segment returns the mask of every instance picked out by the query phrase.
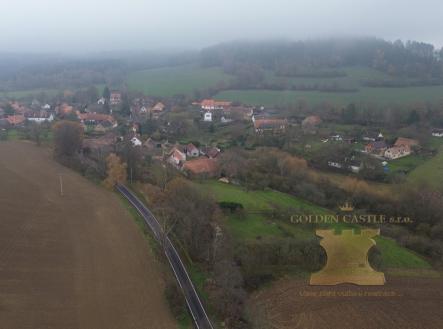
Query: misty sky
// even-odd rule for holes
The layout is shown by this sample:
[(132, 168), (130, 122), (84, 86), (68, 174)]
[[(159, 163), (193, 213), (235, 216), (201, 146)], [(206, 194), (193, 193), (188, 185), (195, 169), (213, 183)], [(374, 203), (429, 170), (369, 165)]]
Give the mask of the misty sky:
[(297, 39), (337, 36), (375, 36), (393, 40), (400, 38), (404, 40), (411, 39), (433, 43), (440, 47), (443, 43), (443, 0), (437, 0), (167, 0), (0, 0), (0, 51), (15, 51), (75, 53), (126, 50), (192, 49), (237, 39), (268, 39), (272, 38)]

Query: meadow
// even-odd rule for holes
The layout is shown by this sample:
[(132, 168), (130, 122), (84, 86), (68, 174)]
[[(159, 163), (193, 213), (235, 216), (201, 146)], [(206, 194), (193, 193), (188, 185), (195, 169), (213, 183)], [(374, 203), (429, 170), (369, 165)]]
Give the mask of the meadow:
[(0, 91), (0, 97), (9, 98), (19, 99), (33, 96), (37, 96), (41, 94), (44, 94), (50, 97), (56, 96), (60, 91), (61, 90), (55, 89), (32, 89), (28, 90), (6, 91)]
[(218, 93), (214, 98), (222, 100), (236, 101), (247, 104), (269, 106), (281, 106), (294, 104), (300, 101), (305, 101), (310, 104), (317, 104), (325, 102), (339, 106), (344, 106), (350, 103), (358, 104), (363, 103), (382, 104), (386, 105), (393, 104), (406, 104), (422, 102), (436, 102), (443, 101), (443, 86), (428, 86), (426, 87), (385, 88), (380, 88), (360, 87), (358, 91), (354, 92), (330, 92), (308, 91), (294, 91), (288, 90), (284, 91), (272, 90), (229, 90)]
[[(283, 82), (289, 85), (304, 86), (321, 85), (336, 85), (342, 88), (356, 89), (356, 92), (334, 92), (278, 90), (228, 90), (218, 93), (214, 98), (223, 100), (238, 101), (246, 104), (270, 106), (293, 104), (302, 100), (312, 104), (327, 102), (341, 106), (351, 103), (407, 104), (417, 102), (435, 102), (443, 100), (443, 86), (410, 87), (398, 88), (368, 87), (364, 86), (364, 81), (392, 81), (396, 78), (370, 68), (360, 67), (347, 67), (339, 70), (345, 71), (346, 76), (321, 78), (322, 77), (283, 77), (277, 76), (271, 71), (265, 71), (265, 82)], [(195, 90), (201, 90), (216, 86), (221, 81), (228, 82), (232, 80), (233, 76), (225, 74), (221, 68), (214, 67), (210, 68), (203, 68), (196, 65), (185, 65), (181, 66), (158, 68), (134, 72), (130, 74), (126, 82), (129, 91), (141, 91), (148, 95), (166, 97), (178, 94), (193, 96)]]
[(186, 66), (169, 67), (152, 69), (135, 72), (129, 75), (127, 82), (128, 89), (131, 91), (139, 91), (151, 96), (156, 96), (167, 97), (179, 94), (193, 96), (194, 91), (198, 89), (204, 89), (215, 86), (221, 81), (229, 81), (232, 77), (223, 73), (221, 69), (217, 68), (201, 68), (197, 66), (186, 65)]
[[(294, 225), (289, 221), (271, 219), (266, 212), (277, 207), (281, 209), (289, 209), (295, 213), (322, 214), (333, 213), (329, 210), (315, 205), (293, 196), (272, 190), (254, 191), (247, 191), (239, 186), (212, 181), (208, 181), (200, 184), (201, 188), (206, 192), (212, 194), (218, 202), (234, 202), (243, 204), (245, 214), (241, 215), (235, 213), (228, 216), (227, 223), (227, 227), (236, 240), (245, 242), (249, 240), (253, 240), (264, 237), (291, 237), (302, 240), (309, 239), (314, 237), (314, 226), (310, 225)], [(377, 243), (377, 247), (380, 251), (383, 266), (387, 268), (414, 269), (430, 269), (431, 267), (428, 262), (414, 252), (400, 246), (393, 240), (380, 236), (375, 239)]]
[(426, 184), (437, 190), (443, 191), (443, 146), (441, 146), (437, 155), (422, 164), (409, 173), (407, 182), (416, 185)]

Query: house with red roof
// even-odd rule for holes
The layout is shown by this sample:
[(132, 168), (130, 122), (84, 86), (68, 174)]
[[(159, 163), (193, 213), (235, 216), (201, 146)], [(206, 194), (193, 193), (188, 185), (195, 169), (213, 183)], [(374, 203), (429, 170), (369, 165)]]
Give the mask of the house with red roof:
[(98, 113), (83, 113), (77, 112), (77, 116), (80, 121), (84, 127), (85, 130), (92, 129), (97, 132), (105, 132), (117, 127), (117, 123), (115, 119), (111, 115)]
[(183, 171), (190, 175), (195, 176), (200, 176), (213, 177), (217, 175), (219, 168), (217, 161), (214, 159), (207, 158), (203, 157), (205, 158), (201, 158), (185, 162), (183, 166)]
[(24, 123), (26, 119), (25, 116), (20, 114), (21, 115), (16, 115), (8, 116), (6, 117), (6, 121), (12, 126), (16, 126), (20, 125)]
[(176, 147), (174, 147), (169, 154), (167, 160), (167, 162), (174, 166), (174, 167), (179, 168), (185, 163), (186, 159), (186, 154), (180, 150)]
[(230, 107), (232, 103), (227, 101), (219, 101), (211, 99), (204, 99), (200, 104), (202, 109), (207, 111), (216, 110), (224, 110)]
[(259, 134), (268, 133), (282, 133), (286, 130), (288, 123), (286, 119), (273, 119), (269, 118), (261, 119), (256, 119), (253, 115), (252, 119), (254, 126), (255, 132)]

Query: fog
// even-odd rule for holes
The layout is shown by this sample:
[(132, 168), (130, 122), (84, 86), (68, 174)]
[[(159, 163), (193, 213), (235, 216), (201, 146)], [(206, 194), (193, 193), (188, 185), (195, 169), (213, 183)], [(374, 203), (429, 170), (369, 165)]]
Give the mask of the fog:
[(443, 43), (443, 18), (443, 1), (437, 0), (273, 0), (111, 0), (0, 0), (0, 52), (30, 52), (84, 53), (108, 51), (183, 49), (196, 49), (221, 42), (239, 39), (304, 39), (337, 36), (376, 36), (390, 40), (401, 39), (405, 41), (410, 39), (432, 43), (440, 47)]

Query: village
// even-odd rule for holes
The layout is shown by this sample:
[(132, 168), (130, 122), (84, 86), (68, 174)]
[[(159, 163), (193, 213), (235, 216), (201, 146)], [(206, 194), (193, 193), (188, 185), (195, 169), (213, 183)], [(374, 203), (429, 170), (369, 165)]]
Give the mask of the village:
[[(185, 106), (178, 106), (169, 100), (160, 100), (140, 95), (130, 98), (121, 91), (112, 90), (92, 104), (79, 104), (66, 102), (42, 103), (34, 99), (30, 102), (6, 101), (0, 103), (0, 125), (2, 132), (24, 129), (32, 125), (49, 126), (55, 122), (62, 120), (71, 120), (79, 122), (84, 130), (82, 153), (85, 157), (96, 161), (122, 149), (127, 143), (138, 149), (143, 159), (147, 159), (171, 166), (189, 177), (224, 178), (218, 162), (220, 154), (230, 148), (240, 146), (247, 149), (264, 146), (272, 146), (280, 140), (292, 146), (294, 153), (307, 159), (312, 167), (317, 169), (353, 175), (357, 175), (363, 171), (376, 171), (382, 175), (387, 175), (395, 165), (397, 159), (420, 154), (424, 150), (419, 140), (405, 136), (391, 133), (387, 139), (381, 130), (371, 127), (360, 130), (355, 129), (350, 132), (336, 127), (335, 123), (318, 115), (308, 115), (304, 117), (282, 117), (278, 110), (212, 99), (204, 99)], [(428, 135), (434, 138), (443, 138), (443, 129), (431, 129)], [(189, 125), (197, 127), (197, 132), (189, 138)], [(380, 176), (368, 175), (364, 178)], [(222, 138), (218, 132), (223, 130)], [(226, 144), (226, 135), (230, 142)], [(236, 137), (243, 142), (235, 141)]]
[[(395, 164), (395, 160), (420, 153), (422, 148), (419, 140), (399, 135), (391, 135), (387, 139), (382, 132), (368, 126), (365, 130), (350, 132), (335, 130), (333, 122), (328, 122), (319, 115), (309, 115), (305, 117), (282, 117), (277, 110), (212, 99), (204, 99), (185, 106), (179, 107), (167, 101), (157, 100), (144, 96), (130, 98), (119, 91), (110, 91), (108, 96), (104, 95), (91, 104), (79, 104), (64, 102), (41, 104), (37, 99), (30, 102), (8, 101), (0, 103), (0, 129), (4, 132), (12, 129), (19, 130), (31, 125), (45, 125), (49, 127), (52, 123), (62, 120), (71, 120), (79, 122), (83, 127), (85, 137), (83, 141), (82, 154), (93, 160), (104, 158), (111, 153), (118, 152), (126, 142), (139, 150), (143, 158), (169, 165), (191, 177), (223, 177), (218, 160), (220, 154), (233, 146), (254, 147), (269, 146), (269, 140), (284, 139), (294, 147), (315, 168), (358, 175), (362, 170), (381, 170), (385, 174), (389, 174), (391, 162)], [(187, 130), (182, 127), (185, 121), (191, 122), (204, 132), (200, 135), (208, 136), (205, 141), (195, 137), (192, 141), (186, 140)], [(218, 136), (216, 130), (224, 129), (231, 141), (227, 144)], [(443, 138), (443, 129), (432, 129), (428, 134), (434, 138)], [(238, 134), (240, 139), (250, 139), (240, 144), (231, 142)], [(129, 111), (123, 113), (123, 102), (129, 102)], [(315, 156), (315, 148), (321, 155), (321, 159)], [(180, 114), (181, 122), (172, 116)], [(325, 147), (335, 151), (324, 153)]]

